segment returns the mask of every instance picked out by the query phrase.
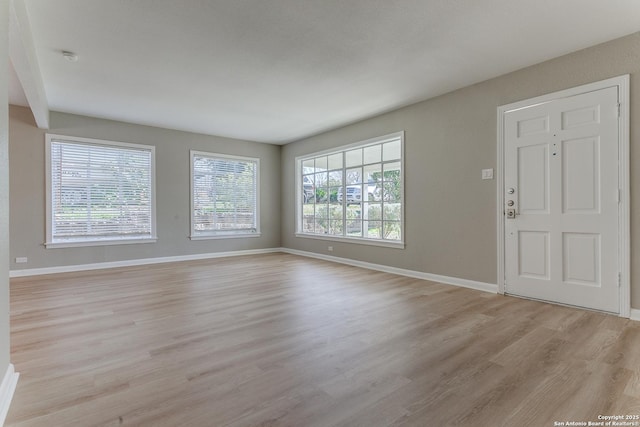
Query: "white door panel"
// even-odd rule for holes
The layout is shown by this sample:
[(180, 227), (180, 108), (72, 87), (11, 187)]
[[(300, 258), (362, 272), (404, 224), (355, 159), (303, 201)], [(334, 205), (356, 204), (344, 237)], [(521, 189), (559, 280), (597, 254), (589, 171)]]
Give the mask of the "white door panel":
[(537, 279), (549, 280), (549, 266), (550, 262), (549, 233), (545, 231), (520, 231), (518, 236), (519, 252), (519, 268), (518, 275), (521, 277), (527, 277)]
[(578, 214), (598, 214), (600, 210), (599, 196), (600, 170), (600, 137), (588, 137), (563, 141), (562, 152), (563, 188), (563, 212)]
[(513, 219), (505, 218), (505, 289), (507, 293), (613, 312), (619, 312), (618, 265), (618, 96), (617, 88), (612, 87), (511, 111), (505, 114), (505, 209), (514, 208), (517, 215)]
[(549, 178), (548, 174), (549, 154), (549, 148), (547, 144), (540, 144), (538, 145), (530, 145), (517, 148), (517, 164), (519, 176), (520, 190), (517, 194), (518, 204), (519, 210), (521, 214), (526, 213), (531, 214), (540, 213), (549, 214)]
[(563, 277), (564, 282), (582, 285), (597, 286), (601, 286), (600, 277), (600, 235), (593, 233), (563, 233), (563, 247), (564, 251), (563, 256), (564, 260)]

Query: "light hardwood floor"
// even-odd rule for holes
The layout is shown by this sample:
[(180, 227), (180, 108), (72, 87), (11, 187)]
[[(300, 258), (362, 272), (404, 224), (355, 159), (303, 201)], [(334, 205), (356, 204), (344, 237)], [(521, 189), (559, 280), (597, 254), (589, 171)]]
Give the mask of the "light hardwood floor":
[(11, 281), (12, 361), (21, 375), (7, 421), (8, 426), (399, 426), (553, 426), (555, 421), (597, 421), (598, 415), (640, 414), (640, 323), (592, 312), (512, 298), (284, 254), (264, 255), (15, 279)]

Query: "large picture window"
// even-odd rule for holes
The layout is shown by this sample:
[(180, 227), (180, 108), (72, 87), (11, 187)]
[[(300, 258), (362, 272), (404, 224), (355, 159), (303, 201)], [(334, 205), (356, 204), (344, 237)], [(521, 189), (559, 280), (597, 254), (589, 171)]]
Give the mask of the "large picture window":
[(47, 236), (46, 247), (59, 247), (152, 242), (156, 240), (155, 229), (154, 172), (154, 147), (149, 146), (47, 134), (46, 138), (47, 192)]
[(298, 196), (297, 229), (297, 236), (335, 239), (346, 239), (366, 243), (399, 246), (403, 246), (403, 154), (404, 132), (393, 134), (323, 152), (297, 158), (297, 192)]
[(191, 239), (198, 239), (240, 237), (259, 237), (259, 159), (191, 151)]

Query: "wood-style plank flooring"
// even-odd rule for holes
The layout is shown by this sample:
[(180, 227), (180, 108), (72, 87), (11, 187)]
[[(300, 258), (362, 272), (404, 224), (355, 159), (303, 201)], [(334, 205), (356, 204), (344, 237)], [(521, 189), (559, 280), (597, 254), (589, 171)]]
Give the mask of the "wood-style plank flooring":
[(285, 254), (252, 256), (13, 279), (11, 283), (12, 362), (21, 374), (6, 426), (290, 426), (294, 427), (363, 426), (553, 426), (555, 421), (598, 421), (598, 415), (640, 414), (640, 323), (592, 312), (502, 296)]

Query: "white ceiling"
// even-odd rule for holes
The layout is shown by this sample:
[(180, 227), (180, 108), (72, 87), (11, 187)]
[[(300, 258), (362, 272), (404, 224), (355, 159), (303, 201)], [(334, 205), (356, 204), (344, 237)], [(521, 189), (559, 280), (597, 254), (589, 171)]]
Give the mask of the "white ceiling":
[[(25, 0), (48, 103), (51, 110), (270, 143), (286, 143), (441, 94), (533, 64), (640, 30), (640, 0), (173, 0)], [(72, 63), (62, 59), (61, 50), (77, 52), (80, 61)]]

